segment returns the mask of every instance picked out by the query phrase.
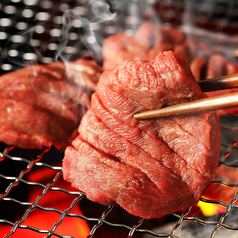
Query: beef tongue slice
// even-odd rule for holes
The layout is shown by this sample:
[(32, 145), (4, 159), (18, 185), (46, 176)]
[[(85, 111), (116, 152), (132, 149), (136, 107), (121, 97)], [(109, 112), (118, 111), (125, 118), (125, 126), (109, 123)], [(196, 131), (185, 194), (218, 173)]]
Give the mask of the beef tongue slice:
[(100, 68), (93, 60), (79, 59), (74, 62), (55, 62), (44, 65), (33, 65), (5, 74), (0, 77), (0, 110), (1, 114), (0, 123), (0, 141), (5, 143), (23, 148), (36, 148), (40, 149), (46, 147), (54, 146), (59, 149), (64, 148), (71, 144), (72, 140), (77, 134), (77, 128), (82, 117), (85, 112), (91, 105), (91, 94), (95, 91), (97, 82), (101, 73)]
[(105, 71), (100, 78), (96, 91), (92, 97), (92, 105), (83, 118), (79, 127), (79, 135), (66, 150), (63, 162), (63, 170), (64, 178), (81, 191), (91, 200), (106, 205), (118, 204), (130, 213), (134, 215), (146, 218), (157, 218), (173, 212), (187, 208), (198, 201), (204, 188), (213, 180), (218, 161), (220, 142), (219, 120), (215, 112), (210, 112), (183, 116), (137, 121), (132, 117), (135, 113), (189, 100), (206, 97), (199, 87), (189, 67), (183, 57), (168, 51), (159, 54), (153, 61), (126, 61), (113, 71)]

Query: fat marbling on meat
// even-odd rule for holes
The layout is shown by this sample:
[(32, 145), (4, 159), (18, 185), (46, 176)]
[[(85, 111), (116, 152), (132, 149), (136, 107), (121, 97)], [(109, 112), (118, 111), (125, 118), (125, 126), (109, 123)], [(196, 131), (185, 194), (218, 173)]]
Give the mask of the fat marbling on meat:
[(166, 105), (206, 97), (199, 87), (185, 59), (171, 51), (166, 51), (157, 55), (155, 59), (150, 61), (142, 60), (135, 61), (131, 60), (124, 61), (121, 65), (114, 70), (104, 71), (98, 83), (96, 92), (92, 96), (92, 105), (83, 118), (78, 129), (79, 134), (70, 146), (66, 148), (63, 164), (63, 177), (75, 187), (85, 193), (90, 200), (106, 205), (118, 204), (131, 214), (149, 219), (157, 218), (188, 207), (197, 203), (204, 189), (213, 180), (218, 162), (220, 142), (219, 120), (216, 112), (209, 112), (182, 116), (136, 121), (133, 116), (136, 113), (151, 109), (160, 108)]

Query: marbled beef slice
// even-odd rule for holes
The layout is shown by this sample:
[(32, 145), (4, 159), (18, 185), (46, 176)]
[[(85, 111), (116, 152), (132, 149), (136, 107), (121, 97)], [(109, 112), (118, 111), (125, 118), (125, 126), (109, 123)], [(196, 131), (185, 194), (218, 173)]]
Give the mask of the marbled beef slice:
[(198, 201), (204, 188), (212, 181), (218, 162), (220, 140), (219, 121), (215, 112), (210, 112), (191, 115), (137, 121), (132, 117), (136, 113), (151, 109), (160, 108), (165, 105), (206, 97), (197, 84), (188, 65), (182, 56), (177, 55), (170, 51), (160, 53), (153, 61), (126, 61), (113, 71), (105, 71), (100, 78), (96, 91), (92, 97), (92, 106), (83, 118), (79, 127), (79, 135), (66, 150), (63, 162), (63, 172), (64, 178), (81, 191), (85, 193), (90, 200), (106, 205), (117, 204), (132, 214), (146, 218), (157, 218), (176, 211), (187, 208)]

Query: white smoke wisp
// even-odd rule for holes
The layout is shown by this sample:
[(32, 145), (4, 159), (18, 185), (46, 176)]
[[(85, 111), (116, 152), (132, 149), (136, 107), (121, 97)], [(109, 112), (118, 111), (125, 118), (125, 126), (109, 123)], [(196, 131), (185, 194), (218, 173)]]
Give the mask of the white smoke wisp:
[[(220, 18), (220, 26), (218, 22), (211, 18), (212, 14), (214, 14), (216, 2), (209, 3), (209, 1), (205, 1), (201, 4), (196, 4), (195, 5), (193, 1), (189, 2), (189, 1), (185, 4), (185, 8), (182, 17), (182, 25), (181, 27), (185, 34), (188, 41), (189, 47), (194, 59), (198, 54), (203, 55), (208, 57), (212, 54), (219, 54), (223, 55), (228, 59), (234, 62), (238, 62), (235, 53), (237, 48), (238, 40), (236, 35), (233, 36), (224, 32), (224, 27), (222, 22)], [(213, 29), (206, 28), (205, 22), (208, 27), (212, 21), (214, 25)], [(203, 11), (204, 16), (198, 14)], [(195, 44), (193, 38), (198, 39)], [(203, 25), (199, 24), (199, 22), (203, 22)], [(230, 2), (230, 8), (232, 5)]]
[(78, 33), (79, 40), (77, 44), (83, 44), (87, 47), (88, 51), (93, 59), (97, 61), (101, 60), (102, 45), (100, 45), (98, 41), (100, 36), (95, 36), (95, 30), (104, 22), (112, 20), (116, 15), (116, 13), (111, 13), (110, 10), (109, 5), (103, 2), (95, 0), (89, 0), (87, 6), (87, 10), (91, 13), (86, 16), (81, 16), (79, 11), (77, 11), (77, 8), (65, 11), (62, 17), (63, 18), (62, 33), (58, 47), (58, 50), (56, 51), (55, 60), (62, 60), (66, 62), (68, 61), (63, 52), (65, 48), (68, 44), (68, 37), (70, 32), (75, 26), (83, 28), (84, 34)]
[[(102, 46), (99, 42), (100, 38), (95, 33), (95, 29), (102, 28), (101, 24), (114, 18), (117, 13), (111, 13), (109, 5), (103, 2), (95, 0), (90, 0), (82, 7), (77, 5), (72, 8), (65, 10), (61, 17), (62, 21), (61, 24), (55, 26), (55, 30), (59, 31), (57, 48), (55, 52), (54, 59), (55, 62), (64, 62), (58, 67), (63, 67), (65, 72), (65, 80), (69, 85), (69, 87), (75, 87), (74, 93), (78, 95), (72, 95), (67, 93), (67, 89), (65, 89), (65, 97), (61, 98), (62, 104), (73, 103), (72, 110), (75, 115), (85, 115), (86, 109), (84, 105), (88, 92), (90, 96), (90, 91), (87, 86), (87, 79), (85, 79), (85, 71), (90, 71), (90, 64), (88, 67), (70, 61), (75, 61), (75, 56), (77, 59), (90, 56), (92, 60), (96, 62), (101, 61), (102, 50)], [(74, 33), (76, 40), (72, 41), (70, 39), (70, 33)], [(34, 89), (42, 95), (42, 100), (44, 100), (44, 95), (36, 88)], [(76, 83), (77, 79), (80, 79), (80, 84)], [(81, 50), (87, 48), (87, 52)], [(76, 92), (78, 87), (78, 93)]]

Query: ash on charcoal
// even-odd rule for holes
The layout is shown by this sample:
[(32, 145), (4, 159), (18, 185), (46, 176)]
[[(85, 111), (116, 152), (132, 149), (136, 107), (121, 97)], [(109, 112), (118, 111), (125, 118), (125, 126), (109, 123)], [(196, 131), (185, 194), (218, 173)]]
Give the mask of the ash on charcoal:
[[(206, 225), (198, 223), (199, 222), (184, 221), (181, 226), (177, 229), (174, 235), (177, 237), (181, 237), (204, 238), (214, 237), (215, 238), (237, 238), (238, 236), (238, 231), (226, 229), (221, 226), (219, 230), (218, 227), (219, 220), (222, 215), (225, 215), (222, 213), (210, 217), (208, 218), (202, 218), (203, 221), (205, 221)], [(230, 211), (229, 215), (224, 221), (222, 224), (226, 225), (233, 226), (237, 225), (238, 219), (238, 210), (233, 209), (235, 210)], [(159, 227), (153, 230), (158, 234), (171, 234), (172, 229), (178, 224), (175, 222), (171, 223), (169, 223), (163, 226)], [(155, 236), (150, 235), (146, 235), (142, 238), (151, 238)], [(214, 232), (215, 235), (213, 236), (212, 237), (213, 231)], [(217, 228), (217, 231), (215, 232), (214, 231), (216, 230)]]

